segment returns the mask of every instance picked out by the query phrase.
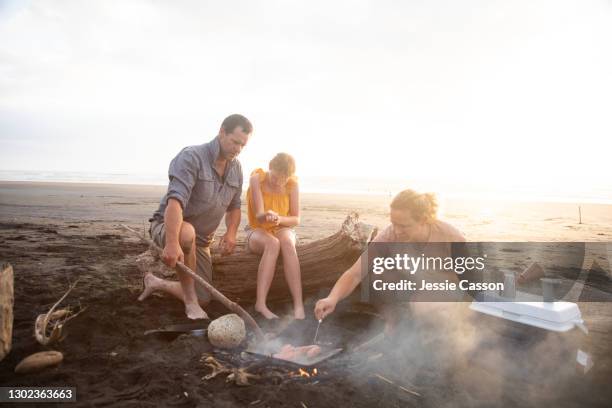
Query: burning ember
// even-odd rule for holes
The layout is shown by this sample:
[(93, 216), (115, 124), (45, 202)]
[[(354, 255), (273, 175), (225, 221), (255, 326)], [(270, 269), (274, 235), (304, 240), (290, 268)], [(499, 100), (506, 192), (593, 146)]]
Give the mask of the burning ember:
[(309, 373), (307, 369), (299, 368), (299, 370), (295, 372), (290, 373), (291, 378), (292, 377), (300, 377), (309, 378), (314, 377), (318, 375), (318, 371), (316, 367), (310, 372)]

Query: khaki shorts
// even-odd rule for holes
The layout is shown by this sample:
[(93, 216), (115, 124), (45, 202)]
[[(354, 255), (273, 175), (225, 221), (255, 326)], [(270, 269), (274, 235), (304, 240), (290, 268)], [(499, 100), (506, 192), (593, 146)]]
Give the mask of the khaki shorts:
[[(200, 246), (196, 248), (196, 274), (208, 282), (212, 284), (212, 260), (209, 246)], [(156, 244), (163, 248), (165, 245), (165, 235), (166, 231), (164, 222), (153, 220), (150, 225), (150, 230), (149, 230), (151, 238)], [(207, 302), (211, 301), (211, 294), (200, 285), (196, 283), (195, 286), (196, 293), (200, 301)]]

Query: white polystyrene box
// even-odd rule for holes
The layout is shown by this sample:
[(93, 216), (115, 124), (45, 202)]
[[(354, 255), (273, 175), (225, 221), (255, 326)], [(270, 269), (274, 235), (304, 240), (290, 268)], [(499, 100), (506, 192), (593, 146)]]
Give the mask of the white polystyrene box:
[[(575, 303), (563, 301), (548, 302), (536, 301), (511, 301), (499, 302), (491, 301), (485, 302), (473, 301), (470, 307), (473, 310), (493, 316), (549, 330), (560, 332), (568, 331), (577, 326), (584, 330), (584, 325), (578, 305)], [(516, 298), (522, 298), (526, 300), (530, 298), (529, 294), (522, 293)]]

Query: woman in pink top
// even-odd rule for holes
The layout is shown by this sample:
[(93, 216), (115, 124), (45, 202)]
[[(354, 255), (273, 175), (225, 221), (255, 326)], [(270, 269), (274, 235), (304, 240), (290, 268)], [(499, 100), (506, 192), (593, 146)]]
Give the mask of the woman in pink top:
[[(404, 190), (396, 195), (390, 206), (390, 224), (372, 242), (413, 242), (417, 243), (440, 242), (449, 244), (432, 246), (437, 252), (434, 256), (450, 256), (451, 242), (465, 242), (463, 234), (450, 224), (437, 219), (437, 203), (434, 195), (430, 193), (420, 194), (412, 190)], [(361, 256), (349, 269), (342, 274), (327, 297), (318, 301), (315, 306), (315, 315), (317, 319), (322, 319), (334, 311), (338, 302), (351, 294), (361, 281), (362, 275), (361, 267), (362, 261)]]

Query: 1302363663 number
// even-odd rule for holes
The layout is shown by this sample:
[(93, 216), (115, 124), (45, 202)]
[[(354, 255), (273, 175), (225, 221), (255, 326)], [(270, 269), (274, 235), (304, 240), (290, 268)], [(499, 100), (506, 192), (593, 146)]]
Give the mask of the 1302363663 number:
[(75, 387), (0, 387), (0, 402), (24, 402), (28, 401), (49, 402), (61, 402), (76, 401), (76, 391)]

